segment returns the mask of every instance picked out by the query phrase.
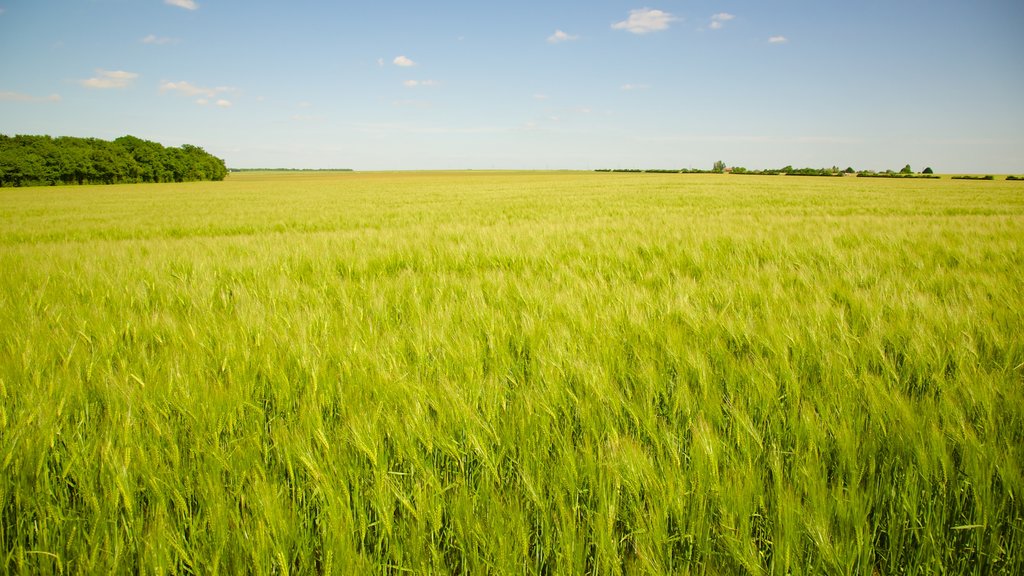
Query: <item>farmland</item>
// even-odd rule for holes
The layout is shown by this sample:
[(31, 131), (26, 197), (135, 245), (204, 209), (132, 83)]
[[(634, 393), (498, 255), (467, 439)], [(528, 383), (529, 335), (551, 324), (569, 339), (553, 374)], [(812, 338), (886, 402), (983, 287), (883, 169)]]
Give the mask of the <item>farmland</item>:
[(554, 172), (244, 173), (220, 182), (0, 190), (0, 568), (3, 572), (105, 573), (820, 574), (1020, 574), (1024, 567), (1024, 188), (1016, 182)]

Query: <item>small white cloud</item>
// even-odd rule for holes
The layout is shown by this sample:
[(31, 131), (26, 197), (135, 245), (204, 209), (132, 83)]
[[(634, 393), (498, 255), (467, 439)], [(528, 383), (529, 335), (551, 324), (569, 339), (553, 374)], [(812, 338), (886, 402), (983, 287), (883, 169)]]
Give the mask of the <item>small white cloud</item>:
[(646, 34), (651, 32), (664, 30), (668, 28), (670, 23), (679, 19), (669, 13), (655, 9), (644, 8), (630, 11), (629, 19), (611, 25), (613, 29), (617, 29), (626, 30), (632, 33), (640, 35)]
[(784, 36), (778, 35), (769, 37), (768, 42), (772, 44), (781, 44), (788, 43), (788, 39)]
[(195, 10), (199, 7), (197, 3), (193, 0), (164, 0), (166, 4), (182, 8), (189, 10)]
[(397, 57), (393, 60), (393, 64), (397, 66), (404, 67), (411, 67), (417, 65), (414, 61), (403, 55)]
[(552, 35), (547, 38), (547, 42), (553, 44), (576, 40), (579, 39), (579, 35), (571, 35), (559, 29), (557, 29)]
[(160, 92), (178, 92), (186, 96), (203, 96), (206, 98), (212, 98), (221, 93), (232, 91), (234, 88), (226, 87), (221, 87), (209, 88), (194, 85), (186, 81), (173, 82), (163, 81), (159, 87)]
[(724, 28), (724, 23), (734, 19), (735, 15), (729, 13), (721, 12), (711, 16), (709, 25), (707, 26), (712, 30), (718, 30)]
[(383, 67), (385, 63), (384, 59), (382, 58), (378, 58), (376, 62), (377, 62), (378, 67)]
[(621, 91), (632, 91), (645, 90), (649, 88), (649, 85), (645, 84), (636, 84), (628, 83), (621, 86)]
[(541, 93), (538, 93), (533, 95), (533, 99), (539, 101), (545, 101), (549, 99), (549, 96), (545, 94)]
[(415, 87), (428, 87), (437, 86), (439, 83), (433, 80), (406, 80), (402, 82), (404, 86), (412, 88)]
[(177, 43), (179, 40), (175, 38), (165, 37), (159, 37), (153, 34), (150, 34), (141, 39), (141, 42), (145, 44), (157, 45), (161, 45), (172, 44)]
[(0, 92), (0, 101), (33, 102), (61, 102), (61, 97), (57, 94), (52, 94), (48, 96), (39, 97), (27, 94), (10, 91)]
[(139, 75), (135, 73), (123, 71), (108, 71), (97, 68), (95, 77), (84, 79), (78, 82), (84, 87), (96, 89), (118, 89), (128, 87)]
[[(225, 99), (218, 99), (212, 103), (217, 107), (226, 108), (230, 107), (234, 104), (230, 101)], [(195, 100), (196, 105), (205, 106), (211, 104), (210, 99), (203, 97)]]

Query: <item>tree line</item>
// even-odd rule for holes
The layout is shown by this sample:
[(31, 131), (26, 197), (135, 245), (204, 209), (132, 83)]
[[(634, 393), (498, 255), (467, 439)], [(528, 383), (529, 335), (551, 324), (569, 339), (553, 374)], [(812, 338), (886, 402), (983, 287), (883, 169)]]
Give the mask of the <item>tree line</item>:
[(0, 134), (0, 187), (26, 186), (178, 182), (208, 180), (222, 180), (229, 174), (224, 161), (206, 152), (200, 147), (187, 144), (177, 147), (166, 147), (158, 143), (131, 136), (124, 136), (111, 141), (93, 138), (18, 135), (11, 137)]
[(933, 168), (927, 167), (919, 174), (914, 172), (909, 164), (899, 171), (887, 170), (880, 172), (868, 170), (855, 171), (851, 166), (843, 170), (836, 166), (829, 168), (795, 168), (790, 165), (776, 169), (768, 169), (750, 170), (740, 166), (728, 167), (722, 160), (715, 162), (710, 170), (694, 169), (596, 169), (597, 172), (673, 173), (694, 174), (719, 174), (728, 173), (742, 175), (778, 175), (801, 176), (823, 176), (836, 177), (852, 175), (863, 177), (908, 178), (940, 178), (933, 175)]

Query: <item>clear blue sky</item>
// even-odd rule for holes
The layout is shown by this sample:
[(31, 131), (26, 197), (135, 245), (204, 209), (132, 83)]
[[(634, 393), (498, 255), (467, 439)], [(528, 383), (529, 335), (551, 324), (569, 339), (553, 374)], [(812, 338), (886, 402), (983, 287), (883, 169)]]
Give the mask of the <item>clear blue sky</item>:
[(1020, 0), (738, 0), (446, 2), (380, 0), (376, 2), (225, 0), (0, 0), (0, 133), (114, 137), (129, 134), (171, 145), (196, 144), (225, 159), (231, 167), (345, 167), (359, 169), (709, 167), (716, 160), (752, 168), (838, 165), (872, 169), (931, 166), (939, 172), (1024, 173), (1024, 3)]

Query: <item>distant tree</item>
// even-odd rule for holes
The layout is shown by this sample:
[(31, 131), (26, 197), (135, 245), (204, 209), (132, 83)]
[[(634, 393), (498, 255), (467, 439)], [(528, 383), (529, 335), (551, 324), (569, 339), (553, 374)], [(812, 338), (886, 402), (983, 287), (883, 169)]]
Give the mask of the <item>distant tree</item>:
[(723, 161), (719, 160), (714, 163), (712, 172), (717, 173), (723, 173), (726, 167), (726, 165)]
[(0, 186), (29, 186), (67, 184), (105, 184), (147, 182), (164, 182), (194, 180), (221, 180), (228, 174), (223, 160), (205, 152), (202, 148), (186, 144), (179, 148), (166, 148), (157, 143), (126, 136), (111, 142), (94, 138), (60, 137), (21, 135), (10, 137), (0, 134)]
[(851, 167), (847, 167), (844, 171), (844, 173), (849, 174), (854, 174), (855, 172), (853, 168)]
[(934, 173), (932, 169), (933, 168), (927, 167), (921, 172), (924, 174), (929, 174), (929, 175)]
[(907, 164), (901, 169), (900, 173), (903, 174), (913, 174), (913, 170), (909, 164)]

